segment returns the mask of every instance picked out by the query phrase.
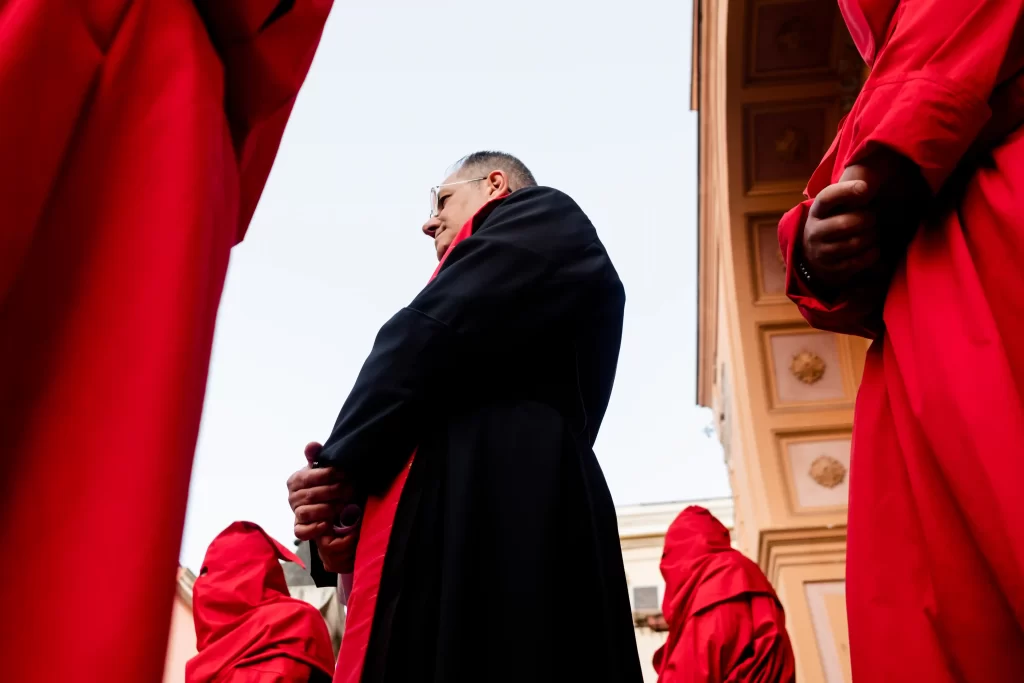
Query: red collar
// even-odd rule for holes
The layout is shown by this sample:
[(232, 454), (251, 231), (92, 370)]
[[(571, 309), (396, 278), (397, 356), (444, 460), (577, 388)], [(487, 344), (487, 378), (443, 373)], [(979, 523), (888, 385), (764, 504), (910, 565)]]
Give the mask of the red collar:
[(438, 264), (430, 279), (433, 280), (440, 271), (448, 256), (456, 245), (473, 234), (474, 230), (479, 226), (502, 201), (508, 197), (510, 193), (507, 192), (490, 200), (486, 203), (464, 224), (455, 237)]

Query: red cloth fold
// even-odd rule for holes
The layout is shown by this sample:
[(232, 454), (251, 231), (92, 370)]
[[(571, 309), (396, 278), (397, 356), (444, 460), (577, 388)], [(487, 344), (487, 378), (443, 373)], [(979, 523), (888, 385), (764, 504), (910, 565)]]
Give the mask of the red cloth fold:
[(755, 564), (732, 547), (728, 530), (706, 509), (691, 505), (679, 515), (667, 531), (661, 569), (666, 585), (662, 609), (669, 626), (669, 640), (655, 653), (654, 666), (659, 675), (659, 683), (789, 683), (795, 680), (795, 665), (782, 607), (771, 585)]
[[(216, 316), (230, 252), (257, 204), (292, 103), (301, 85), (330, 7), (329, 0), (298, 0), (263, 31), (234, 34), (241, 42), (227, 44), (227, 26), (207, 25), (197, 7), (216, 4), (225, 15), (255, 13), (257, 3), (240, 0), (91, 0), (71, 3), (42, 0), (0, 1), (0, 192), (0, 446), (0, 546), (6, 566), (20, 565), (26, 548), (43, 547), (42, 560), (17, 580), (0, 583), (0, 612), (11, 628), (0, 641), (5, 680), (21, 683), (153, 683), (163, 669), (182, 526)], [(65, 527), (73, 519), (75, 531), (41, 543), (40, 536)]]
[(255, 680), (269, 682), (307, 683), (314, 669), (328, 675), (333, 671), (334, 661), (331, 639), (322, 616), (314, 606), (290, 596), (279, 559), (302, 564), (299, 558), (251, 522), (235, 522), (216, 537), (207, 551), (200, 574), (193, 587), (193, 606), (198, 652), (186, 665), (186, 683), (222, 683)]
[(839, 7), (849, 31), (860, 54), (868, 65), (873, 64), (876, 55), (885, 41), (891, 18), (900, 0), (838, 0)]
[[(846, 589), (853, 679), (875, 683), (968, 683), (1024, 679), (1024, 509), (1018, 483), (1024, 479), (1024, 460), (1018, 455), (1024, 436), (1024, 230), (1024, 0), (900, 0), (890, 11), (885, 1), (849, 0), (843, 13), (859, 46), (869, 31), (874, 35), (871, 75), (806, 190), (810, 200), (853, 163), (869, 161), (873, 148), (890, 147), (917, 165), (935, 195), (919, 208), (924, 218), (918, 226), (898, 226), (914, 234), (885, 292), (873, 302), (857, 302), (851, 297), (822, 302), (790, 273), (788, 293), (815, 327), (873, 337), (857, 399), (852, 444)], [(780, 226), (780, 241), (789, 259), (803, 223), (803, 206), (787, 214)], [(846, 10), (856, 4), (861, 20)]]

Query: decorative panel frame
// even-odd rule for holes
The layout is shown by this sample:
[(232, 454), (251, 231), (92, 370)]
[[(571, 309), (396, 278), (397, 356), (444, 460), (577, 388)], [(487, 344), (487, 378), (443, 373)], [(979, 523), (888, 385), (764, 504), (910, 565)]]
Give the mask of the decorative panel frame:
[[(758, 327), (769, 410), (773, 412), (844, 409), (852, 408), (856, 397), (857, 381), (849, 338), (834, 333), (815, 330), (803, 323), (782, 323), (778, 324), (763, 324)], [(786, 337), (805, 337), (806, 341), (801, 344), (787, 344), (793, 348), (801, 349), (784, 369), (800, 380), (784, 375), (780, 376), (777, 357), (782, 355)], [(795, 395), (802, 392), (810, 394), (805, 399)], [(820, 381), (828, 383), (813, 389)], [(806, 385), (809, 389), (804, 392), (800, 384)], [(830, 363), (839, 366), (830, 370)]]
[(836, 77), (843, 32), (842, 20), (836, 4), (819, 0), (753, 0), (747, 5), (745, 35), (744, 81), (746, 85), (777, 84), (816, 79), (832, 79)]
[[(789, 511), (793, 515), (815, 515), (841, 513), (847, 512), (850, 474), (850, 448), (852, 441), (852, 431), (849, 425), (808, 431), (778, 431), (774, 433), (779, 466), (785, 486)], [(823, 500), (823, 504), (814, 504), (814, 495), (820, 495)], [(801, 453), (793, 453), (794, 448), (808, 452), (808, 458)], [(800, 468), (795, 466), (794, 460), (799, 460)]]
[(755, 297), (754, 303), (759, 306), (784, 304), (790, 302), (785, 292), (786, 280), (785, 262), (778, 243), (777, 228), (783, 214), (779, 212), (760, 214), (747, 215), (748, 232)]
[(802, 191), (834, 138), (839, 116), (839, 100), (833, 97), (791, 101), (772, 101), (749, 104), (743, 108), (743, 135), (745, 191), (748, 196), (790, 194)]
[[(786, 595), (787, 625), (791, 634), (797, 633), (804, 637), (793, 639), (798, 668), (805, 683), (851, 683), (849, 637), (845, 610), (841, 608), (844, 600), (836, 598), (845, 594), (845, 561), (823, 561), (816, 563), (788, 563), (779, 568), (780, 592)], [(808, 647), (812, 641), (815, 647)]]

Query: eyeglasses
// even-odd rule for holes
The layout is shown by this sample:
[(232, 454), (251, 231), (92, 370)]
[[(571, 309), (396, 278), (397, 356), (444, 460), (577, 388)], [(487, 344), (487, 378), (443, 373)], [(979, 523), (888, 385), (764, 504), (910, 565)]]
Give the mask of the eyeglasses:
[(486, 179), (486, 177), (481, 177), (479, 178), (457, 181), (438, 185), (431, 188), (430, 193), (430, 206), (431, 210), (430, 217), (432, 218), (437, 216), (440, 210), (439, 203), (439, 191), (441, 188), (475, 182)]

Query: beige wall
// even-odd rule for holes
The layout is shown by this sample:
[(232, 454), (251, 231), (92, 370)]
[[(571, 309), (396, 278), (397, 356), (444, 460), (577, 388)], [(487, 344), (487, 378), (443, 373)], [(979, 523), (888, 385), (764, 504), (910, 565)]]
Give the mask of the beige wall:
[(185, 675), (185, 667), (188, 660), (196, 654), (196, 640), (191, 603), (191, 586), (194, 579), (188, 570), (179, 569), (178, 580), (178, 588), (172, 608), (170, 633), (163, 682), (168, 683), (183, 683)]
[(797, 657), (799, 683), (849, 683), (844, 596), (846, 517), (853, 408), (867, 344), (862, 340), (810, 329), (785, 294), (785, 272), (775, 233), (780, 216), (802, 199), (802, 190), (835, 134), (837, 121), (859, 91), (865, 71), (833, 2), (798, 0), (698, 0), (700, 23), (696, 36), (700, 150), (699, 179), (699, 301), (698, 402), (716, 410), (737, 513), (734, 536), (743, 552), (757, 561), (780, 593)]

